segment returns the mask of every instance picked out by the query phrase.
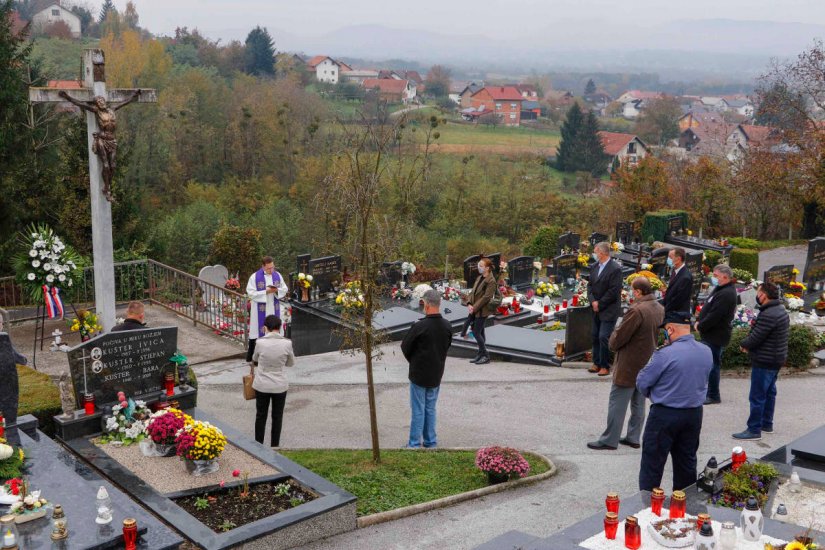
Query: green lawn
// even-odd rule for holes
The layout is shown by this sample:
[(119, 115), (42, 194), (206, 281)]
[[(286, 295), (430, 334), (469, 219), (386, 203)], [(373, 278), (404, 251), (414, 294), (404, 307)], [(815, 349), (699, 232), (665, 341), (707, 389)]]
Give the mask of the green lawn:
[[(282, 451), (285, 456), (336, 484), (358, 497), (357, 514), (361, 516), (382, 512), (428, 501), (484, 487), (487, 483), (486, 475), (475, 467), (475, 451), (445, 451), (383, 450), (381, 454), (382, 461), (380, 465), (373, 464), (370, 450), (318, 450)], [(530, 475), (535, 475), (548, 471), (548, 465), (536, 456), (523, 452), (531, 467)]]
[(464, 124), (453, 124), (449, 123), (439, 128), (441, 136), (438, 141), (443, 144), (472, 145), (486, 146), (493, 145), (505, 145), (526, 147), (554, 149), (560, 141), (560, 134), (555, 131), (545, 131), (519, 127), (488, 126), (483, 124), (474, 125)]

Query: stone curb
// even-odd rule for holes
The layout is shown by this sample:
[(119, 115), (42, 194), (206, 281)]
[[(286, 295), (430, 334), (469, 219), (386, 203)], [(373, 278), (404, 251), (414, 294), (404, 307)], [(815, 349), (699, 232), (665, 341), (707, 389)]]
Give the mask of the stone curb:
[[(540, 474), (485, 487), (478, 489), (392, 510), (369, 515), (357, 519), (357, 526), (361, 528), (407, 517), (421, 513), (454, 505), (462, 502), (526, 485), (536, 483), (548, 479), (557, 473), (557, 468), (551, 460), (540, 453), (528, 451), (544, 461), (550, 468), (547, 472)], [(438, 451), (477, 451), (478, 448), (451, 447), (438, 449)], [(430, 452), (423, 449), (417, 452)]]

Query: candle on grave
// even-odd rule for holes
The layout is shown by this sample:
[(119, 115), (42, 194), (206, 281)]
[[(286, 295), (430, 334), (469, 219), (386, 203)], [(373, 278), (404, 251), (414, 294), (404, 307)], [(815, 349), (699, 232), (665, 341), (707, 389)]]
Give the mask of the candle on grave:
[(166, 395), (170, 396), (174, 395), (174, 384), (175, 380), (174, 378), (174, 374), (170, 372), (166, 372), (164, 376), (164, 380)]
[(686, 511), (686, 496), (684, 492), (679, 490), (676, 490), (672, 493), (669, 511), (669, 518), (672, 519), (683, 518)]
[(625, 547), (632, 550), (640, 549), (641, 543), (641, 530), (636, 517), (631, 515), (626, 518), (625, 523)]
[(618, 513), (619, 511), (620, 502), (618, 493), (612, 492), (607, 494), (605, 501), (606, 508), (608, 512)]
[(658, 516), (661, 516), (662, 507), (664, 499), (664, 491), (660, 488), (653, 488), (651, 496), (651, 509), (654, 514)]
[(123, 533), (124, 545), (126, 550), (135, 550), (137, 541), (137, 527), (136, 520), (132, 518), (123, 519)]
[(91, 415), (95, 413), (95, 397), (93, 393), (85, 393), (84, 396), (84, 411), (86, 415)]

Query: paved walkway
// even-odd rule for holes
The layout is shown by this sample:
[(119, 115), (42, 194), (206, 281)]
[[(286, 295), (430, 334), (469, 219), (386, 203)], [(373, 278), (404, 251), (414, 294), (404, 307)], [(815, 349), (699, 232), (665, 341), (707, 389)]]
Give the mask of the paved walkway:
[(761, 280), (765, 271), (774, 266), (792, 264), (802, 273), (803, 273), (807, 256), (807, 244), (795, 246), (779, 248), (760, 252), (759, 257), (759, 274), (754, 274), (757, 279)]
[[(613, 489), (623, 494), (636, 493), (640, 451), (627, 448), (608, 452), (589, 451), (584, 445), (603, 430), (610, 383), (578, 369), (542, 367), (500, 362), (477, 367), (463, 360), (449, 358), (440, 396), (438, 425), (439, 445), (474, 447), (501, 443), (550, 455), (560, 469), (558, 476), (534, 486), (493, 495), (457, 506), (359, 530), (313, 544), (311, 549), (416, 548), (469, 549), (513, 528), (544, 537), (601, 509), (605, 492)], [(367, 448), (370, 444), (367, 398), (363, 362), (354, 357), (333, 353), (300, 358), (288, 375), (291, 381), (281, 442), (288, 447)], [(775, 433), (758, 442), (749, 442), (744, 445), (749, 456), (760, 456), (823, 424), (825, 412), (821, 397), (825, 381), (825, 368), (806, 375), (783, 377), (778, 384), (779, 398)], [(404, 445), (409, 423), (407, 369), (396, 343), (390, 344), (375, 370), (381, 443), (384, 448), (398, 448)], [(255, 404), (241, 400), (240, 376), (248, 369), (236, 360), (197, 366), (201, 386), (199, 405), (252, 436)], [(701, 466), (712, 455), (725, 457), (734, 444), (729, 434), (743, 429), (747, 413), (748, 379), (724, 377), (722, 384), (723, 404), (706, 408), (699, 458)], [(662, 486), (669, 491), (671, 474), (668, 467)]]

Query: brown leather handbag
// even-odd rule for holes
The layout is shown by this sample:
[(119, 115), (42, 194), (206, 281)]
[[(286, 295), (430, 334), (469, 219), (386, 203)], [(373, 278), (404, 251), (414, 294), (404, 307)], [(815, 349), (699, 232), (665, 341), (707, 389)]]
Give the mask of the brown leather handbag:
[(248, 374), (243, 376), (243, 395), (245, 400), (252, 400), (256, 398), (256, 391), (257, 390), (253, 389), (254, 374)]

